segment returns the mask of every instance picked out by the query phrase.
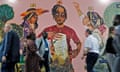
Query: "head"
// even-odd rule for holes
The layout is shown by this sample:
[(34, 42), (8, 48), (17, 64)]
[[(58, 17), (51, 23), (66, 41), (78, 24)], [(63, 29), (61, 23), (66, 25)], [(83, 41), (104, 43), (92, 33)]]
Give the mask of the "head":
[(5, 34), (6, 33), (10, 31), (12, 28), (13, 27), (9, 24), (5, 24), (4, 29)]
[(102, 24), (104, 24), (103, 18), (96, 12), (87, 12), (87, 16), (88, 16), (90, 20), (92, 25), (95, 27), (97, 27), (101, 25)]
[(28, 21), (28, 23), (36, 25), (35, 26), (35, 30), (38, 26), (37, 21), (38, 20), (38, 16), (36, 12), (34, 11), (37, 9), (33, 8), (31, 8), (26, 11), (29, 12), (24, 18), (24, 21)]
[(86, 30), (87, 29), (94, 30), (94, 26), (92, 25), (90, 20), (88, 16), (85, 16), (83, 19), (83, 24)]
[(120, 25), (120, 15), (116, 15), (113, 21), (113, 25), (116, 26)]
[(42, 35), (45, 40), (48, 36), (48, 33), (47, 32), (43, 32)]
[(109, 28), (109, 34), (115, 34), (115, 28), (113, 26)]
[(58, 5), (54, 5), (52, 9), (52, 13), (53, 17), (58, 25), (62, 25), (65, 21), (67, 18), (67, 13), (65, 8), (61, 5), (57, 4)]
[(30, 23), (35, 25), (35, 28), (37, 28), (38, 24), (37, 25), (38, 15), (34, 12), (32, 12), (30, 13), (24, 17), (24, 20), (29, 22)]
[(90, 29), (86, 29), (85, 34), (86, 38), (87, 37), (92, 34), (92, 31)]
[(84, 18), (83, 20), (83, 24), (85, 27), (86, 28), (87, 28), (93, 31), (95, 29), (99, 27), (100, 25), (104, 24), (103, 20), (100, 15), (96, 12), (92, 11), (94, 12), (89, 12), (91, 11), (87, 12), (87, 14)]

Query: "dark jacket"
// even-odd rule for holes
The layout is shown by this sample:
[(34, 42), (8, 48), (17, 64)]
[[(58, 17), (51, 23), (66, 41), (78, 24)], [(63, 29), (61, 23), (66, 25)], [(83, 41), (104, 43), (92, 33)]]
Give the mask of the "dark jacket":
[(108, 38), (106, 46), (106, 52), (109, 53), (116, 54), (115, 47), (114, 49), (113, 42), (113, 37), (112, 36)]
[(19, 37), (16, 32), (15, 32), (11, 30), (10, 32), (9, 30), (9, 32), (5, 34), (2, 45), (1, 49), (2, 47), (1, 51), (2, 49), (2, 56), (6, 56), (7, 60), (7, 62), (18, 62), (20, 57), (19, 51), (20, 47), (20, 42)]

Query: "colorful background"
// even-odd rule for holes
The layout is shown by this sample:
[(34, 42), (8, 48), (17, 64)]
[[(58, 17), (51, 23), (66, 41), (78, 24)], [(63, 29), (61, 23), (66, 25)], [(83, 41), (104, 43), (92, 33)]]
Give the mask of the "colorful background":
[[(62, 0), (63, 4), (67, 10), (68, 16), (68, 17), (65, 23), (67, 25), (74, 29), (79, 37), (82, 43), (82, 45), (83, 45), (85, 37), (84, 34), (84, 30), (85, 30), (83, 26), (82, 22), (79, 17), (73, 5), (73, 3), (74, 1), (79, 3), (80, 5), (80, 7), (84, 14), (86, 14), (88, 10), (89, 5), (90, 6), (94, 7), (95, 11), (96, 11), (103, 17), (104, 17), (105, 22), (107, 26), (111, 26), (112, 24), (112, 20), (115, 14), (120, 12), (120, 8), (119, 10), (115, 8), (114, 9), (114, 4), (117, 4), (113, 2), (117, 2), (119, 5), (119, 0)], [(40, 16), (39, 17), (38, 23), (39, 23), (38, 29), (36, 31), (37, 34), (41, 32), (44, 28), (51, 25), (56, 24), (51, 14), (51, 10), (54, 4), (56, 4), (56, 0), (0, 0), (0, 5), (5, 4), (7, 4), (11, 6), (12, 8), (13, 6), (14, 16), (11, 20), (7, 21), (7, 23), (21, 24), (23, 21), (22, 16), (21, 18), (20, 14), (25, 11), (32, 6), (36, 6), (36, 8), (41, 8), (48, 9), (49, 11), (49, 13), (44, 14)], [(83, 46), (80, 53), (74, 60), (73, 58), (73, 63), (75, 70), (75, 72), (85, 72), (84, 68), (85, 64), (85, 62), (86, 61), (82, 60), (81, 59), (82, 52)], [(74, 49), (75, 47), (75, 46), (71, 41), (71, 43), (73, 46)], [(110, 14), (109, 12), (110, 9)]]

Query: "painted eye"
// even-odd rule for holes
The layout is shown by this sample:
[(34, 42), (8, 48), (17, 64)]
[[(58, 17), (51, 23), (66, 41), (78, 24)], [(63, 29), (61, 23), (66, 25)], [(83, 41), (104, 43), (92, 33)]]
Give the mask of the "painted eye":
[(63, 13), (62, 12), (61, 17), (65, 17), (65, 14)]
[(58, 14), (57, 12), (55, 15), (56, 17), (60, 15)]

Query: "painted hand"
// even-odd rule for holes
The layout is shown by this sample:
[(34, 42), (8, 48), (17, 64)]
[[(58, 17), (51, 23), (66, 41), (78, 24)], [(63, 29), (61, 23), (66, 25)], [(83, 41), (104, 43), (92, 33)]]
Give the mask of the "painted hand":
[(78, 49), (76, 49), (72, 51), (71, 52), (70, 58), (75, 58), (78, 54), (78, 52), (79, 54)]
[(79, 3), (75, 2), (73, 2), (74, 7), (78, 10), (80, 9), (80, 7)]

